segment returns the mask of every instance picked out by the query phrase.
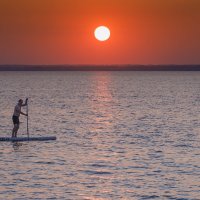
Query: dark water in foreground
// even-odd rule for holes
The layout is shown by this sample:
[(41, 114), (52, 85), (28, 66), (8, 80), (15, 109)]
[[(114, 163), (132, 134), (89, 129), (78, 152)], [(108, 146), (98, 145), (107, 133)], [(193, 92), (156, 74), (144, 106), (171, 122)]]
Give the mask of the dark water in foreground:
[[(11, 117), (15, 103), (19, 97), (30, 97), (29, 111), (30, 115), (30, 134), (36, 136), (56, 135), (58, 139), (52, 142), (27, 142), (15, 144), (1, 142), (0, 147), (0, 199), (89, 199), (93, 200), (112, 199), (182, 199), (196, 200), (200, 198), (200, 72), (0, 72), (0, 108), (1, 112), (0, 119), (0, 130), (1, 136), (9, 136), (12, 128)], [(19, 136), (26, 136), (26, 120), (22, 115)]]

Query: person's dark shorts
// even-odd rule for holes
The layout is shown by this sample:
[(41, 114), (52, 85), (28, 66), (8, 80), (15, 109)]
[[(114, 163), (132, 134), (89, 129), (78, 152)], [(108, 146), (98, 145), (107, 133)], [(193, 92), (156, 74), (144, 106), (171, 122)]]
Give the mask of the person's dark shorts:
[(15, 124), (19, 125), (19, 117), (17, 116), (13, 116), (12, 118), (14, 126)]

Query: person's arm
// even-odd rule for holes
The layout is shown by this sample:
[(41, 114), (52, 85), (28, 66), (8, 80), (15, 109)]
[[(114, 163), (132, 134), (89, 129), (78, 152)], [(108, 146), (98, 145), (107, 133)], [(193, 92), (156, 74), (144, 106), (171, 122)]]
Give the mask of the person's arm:
[[(23, 106), (27, 106), (28, 100), (28, 98), (26, 98), (25, 103), (21, 105)], [(22, 114), (22, 113), (21, 112), (21, 114)]]
[(22, 112), (19, 113), (25, 116), (27, 116), (29, 115)]

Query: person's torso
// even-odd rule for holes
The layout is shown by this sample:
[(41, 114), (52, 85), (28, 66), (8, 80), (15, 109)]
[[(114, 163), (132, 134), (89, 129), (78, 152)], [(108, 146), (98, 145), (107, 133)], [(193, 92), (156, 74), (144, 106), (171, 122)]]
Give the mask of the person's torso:
[(21, 106), (17, 104), (14, 109), (14, 110), (13, 116), (15, 116), (19, 117), (20, 115), (21, 110)]

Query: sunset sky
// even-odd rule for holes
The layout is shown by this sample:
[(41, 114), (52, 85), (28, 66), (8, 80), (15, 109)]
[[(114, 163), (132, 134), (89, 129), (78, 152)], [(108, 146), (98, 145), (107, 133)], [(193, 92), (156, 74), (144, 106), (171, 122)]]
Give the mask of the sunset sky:
[[(0, 0), (0, 64), (200, 64), (200, 0)], [(111, 33), (110, 39), (104, 42), (97, 41), (94, 36), (94, 29), (101, 25), (105, 25), (110, 29)]]

